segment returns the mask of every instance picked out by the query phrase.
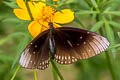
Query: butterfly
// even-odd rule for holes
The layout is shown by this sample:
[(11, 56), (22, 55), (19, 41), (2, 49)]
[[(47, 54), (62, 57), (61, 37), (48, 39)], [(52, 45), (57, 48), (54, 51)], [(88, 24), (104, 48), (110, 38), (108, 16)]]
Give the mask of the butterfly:
[(50, 58), (55, 60), (57, 63), (62, 64), (71, 64), (78, 61), (82, 59), (87, 59), (97, 55), (106, 50), (110, 44), (108, 40), (104, 37), (96, 33), (81, 29), (77, 28), (69, 27), (63, 27), (55, 28), (54, 29), (52, 21), (51, 23), (50, 21), (49, 26), (50, 28), (47, 30), (41, 33), (33, 40), (29, 43), (22, 53), (22, 54), (19, 61), (20, 65), (25, 68), (32, 69), (38, 69), (43, 70), (49, 67)]

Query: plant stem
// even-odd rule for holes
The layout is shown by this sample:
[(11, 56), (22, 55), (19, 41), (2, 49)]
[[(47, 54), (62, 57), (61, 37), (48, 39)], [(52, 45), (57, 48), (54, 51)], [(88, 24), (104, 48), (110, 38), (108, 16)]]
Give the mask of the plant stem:
[(57, 67), (54, 61), (52, 60), (54, 59), (50, 59), (52, 65), (54, 69), (60, 78), (61, 80), (65, 80), (64, 79)]
[(108, 65), (108, 67), (112, 77), (112, 80), (117, 80), (115, 76), (115, 75), (111, 61), (110, 56), (107, 50), (106, 52), (105, 56), (106, 54), (106, 58)]
[(53, 76), (54, 80), (58, 80), (58, 77), (54, 68), (52, 67)]
[(15, 77), (20, 68), (20, 66), (19, 64), (15, 71), (11, 79), (12, 80), (14, 80)]
[(37, 72), (35, 68), (34, 71), (34, 80), (37, 80)]

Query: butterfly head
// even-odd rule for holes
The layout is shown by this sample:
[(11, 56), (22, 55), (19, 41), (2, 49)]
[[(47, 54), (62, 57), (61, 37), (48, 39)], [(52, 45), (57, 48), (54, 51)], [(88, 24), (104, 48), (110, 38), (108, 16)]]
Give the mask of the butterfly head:
[(52, 22), (48, 22), (50, 23), (48, 24), (51, 30), (52, 29), (55, 27), (53, 27), (53, 23)]

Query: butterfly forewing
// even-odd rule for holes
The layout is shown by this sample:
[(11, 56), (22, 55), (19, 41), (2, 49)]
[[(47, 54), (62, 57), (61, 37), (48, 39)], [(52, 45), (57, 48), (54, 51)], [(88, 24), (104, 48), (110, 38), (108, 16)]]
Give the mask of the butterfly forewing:
[(49, 52), (48, 37), (48, 31), (46, 31), (42, 33), (37, 37), (29, 44), (28, 45), (23, 52), (20, 58), (20, 61), (19, 62), (21, 66), (26, 68), (33, 69), (35, 68), (43, 70), (44, 69), (48, 67), (49, 63)]
[(95, 33), (87, 31), (88, 30), (83, 30), (78, 28), (66, 27), (60, 27), (62, 28), (57, 28), (55, 32), (54, 36), (56, 47), (56, 51), (55, 58), (54, 58), (56, 62), (60, 63), (61, 64), (70, 64), (77, 61), (81, 59), (87, 59), (101, 53), (102, 52), (106, 50), (107, 47), (108, 49), (109, 44), (108, 40), (105, 38)]
[[(52, 28), (41, 33), (29, 44), (28, 45), (23, 52), (20, 58), (20, 62), (19, 60), (21, 66), (26, 68), (33, 69), (35, 68), (43, 70), (47, 68), (49, 64), (49, 59), (50, 59), (49, 55), (51, 55), (53, 59), (57, 62), (61, 64), (70, 64), (75, 62), (81, 59), (87, 59), (94, 56), (99, 54), (107, 49), (109, 45), (109, 43), (107, 39), (95, 33), (87, 31), (88, 30), (83, 30), (78, 28), (66, 27), (59, 27), (61, 28), (52, 29)], [(55, 42), (54, 46), (50, 46), (49, 39), (50, 41), (52, 37), (53, 42)], [(51, 49), (56, 49), (56, 50), (52, 52), (56, 52), (55, 53), (49, 54), (50, 50), (53, 50)], [(51, 45), (53, 45), (52, 43)], [(53, 33), (50, 33), (51, 32)]]

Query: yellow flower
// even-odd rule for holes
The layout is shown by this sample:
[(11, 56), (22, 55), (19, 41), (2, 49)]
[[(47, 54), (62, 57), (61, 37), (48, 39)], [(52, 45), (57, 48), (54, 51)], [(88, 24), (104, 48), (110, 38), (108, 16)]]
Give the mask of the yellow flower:
[(52, 1), (56, 1), (56, 2), (60, 0), (54, 0)]
[[(33, 2), (29, 1), (28, 4), (29, 7), (33, 18), (35, 20), (33, 21), (29, 24), (28, 29), (32, 36), (35, 37), (43, 31), (49, 29), (49, 27), (48, 23), (51, 22), (53, 23), (53, 27), (62, 27), (58, 24), (63, 24), (68, 23), (73, 21), (74, 17), (74, 12), (73, 12), (69, 9), (64, 9), (60, 11), (56, 11), (55, 9), (50, 6), (48, 6), (44, 3), (40, 2), (35, 3), (37, 2)], [(21, 9), (14, 9), (14, 11), (13, 11), (18, 18), (24, 20), (31, 20), (26, 6), (24, 0), (16, 0), (17, 2), (17, 3)]]

